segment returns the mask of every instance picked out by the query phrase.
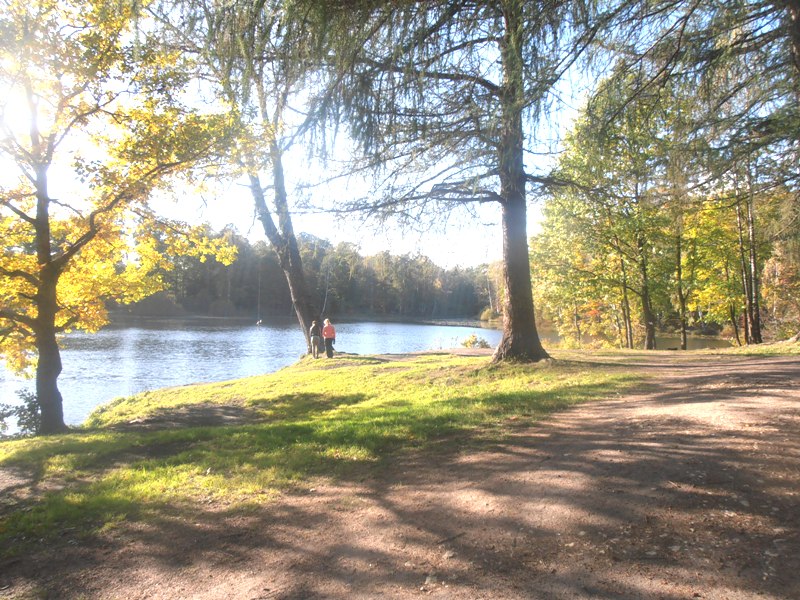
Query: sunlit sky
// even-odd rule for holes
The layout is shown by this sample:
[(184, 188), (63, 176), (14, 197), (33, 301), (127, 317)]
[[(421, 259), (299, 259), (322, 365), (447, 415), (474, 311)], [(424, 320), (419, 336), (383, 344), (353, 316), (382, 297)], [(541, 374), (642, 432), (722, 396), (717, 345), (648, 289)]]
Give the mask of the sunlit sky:
[[(311, 209), (294, 209), (292, 214), (295, 233), (309, 233), (335, 244), (346, 242), (355, 244), (364, 257), (386, 250), (395, 255), (426, 255), (437, 265), (446, 268), (461, 266), (468, 267), (498, 261), (502, 258), (502, 235), (500, 206), (495, 204), (477, 206), (475, 216), (460, 212), (431, 225), (427, 231), (418, 231), (400, 227), (393, 223), (381, 224), (363, 221), (355, 215), (342, 217)], [(266, 239), (262, 224), (256, 219), (250, 191), (243, 181), (225, 183), (201, 193), (190, 189), (178, 190), (175, 198), (161, 200), (155, 206), (164, 216), (195, 224), (207, 223), (218, 232), (230, 224), (252, 243)], [(80, 205), (81, 189), (68, 165), (56, 164), (49, 171), (49, 190), (56, 198), (67, 199), (75, 206)], [(343, 181), (307, 192), (309, 203), (326, 205), (359, 197), (365, 190)], [(532, 203), (529, 207), (528, 235), (535, 233), (538, 227), (538, 206)], [(298, 174), (307, 174), (304, 165), (286, 161), (285, 166), (287, 180)], [(2, 177), (15, 176), (16, 166), (10, 166)], [(268, 183), (270, 173), (264, 173), (262, 181)], [(290, 202), (296, 199), (290, 191)]]
[[(296, 191), (296, 183), (309, 184), (324, 178), (324, 167), (310, 165), (301, 152), (289, 152), (283, 160), (295, 234), (308, 233), (336, 244), (346, 242), (355, 244), (364, 257), (387, 250), (394, 255), (424, 255), (443, 268), (468, 267), (502, 260), (502, 244), (501, 209), (497, 204), (472, 205), (474, 216), (462, 211), (444, 216), (424, 231), (402, 228), (395, 223), (363, 222), (358, 215), (339, 216), (324, 212), (322, 207), (339, 205), (368, 194), (369, 181), (340, 179), (300, 192)], [(177, 200), (160, 202), (157, 209), (166, 216), (191, 222), (207, 222), (217, 231), (231, 224), (252, 243), (266, 239), (262, 224), (256, 219), (253, 202), (246, 180), (230, 182), (200, 194), (188, 193)], [(529, 207), (528, 232), (530, 236), (538, 230), (539, 207), (532, 203)], [(262, 186), (270, 184), (270, 174), (266, 171), (262, 175)], [(299, 204), (321, 207), (316, 209), (296, 208)]]
[[(457, 222), (425, 232), (402, 230), (393, 224), (380, 225), (361, 224), (356, 218), (342, 218), (319, 214), (294, 214), (293, 221), (296, 233), (305, 232), (327, 240), (335, 245), (342, 241), (357, 244), (362, 255), (370, 255), (386, 250), (393, 254), (420, 254), (428, 256), (437, 265), (448, 268), (458, 265), (471, 266), (498, 260), (502, 257), (502, 231), (499, 223), (500, 209), (497, 205), (492, 212), (484, 211), (494, 222), (486, 218), (476, 222), (463, 218)], [(242, 189), (240, 193), (227, 198), (224, 202), (211, 202), (206, 206), (197, 206), (198, 214), (214, 226), (230, 223), (251, 241), (266, 239), (261, 223), (254, 218), (252, 201), (248, 190)]]
[[(451, 268), (457, 266), (470, 267), (502, 260), (503, 244), (500, 205), (493, 203), (471, 205), (472, 215), (463, 210), (444, 216), (424, 231), (401, 228), (395, 223), (382, 224), (362, 221), (356, 214), (343, 217), (324, 212), (320, 209), (300, 209), (299, 205), (322, 207), (337, 206), (369, 194), (370, 181), (353, 177), (337, 179), (297, 192), (297, 184), (306, 186), (329, 178), (330, 173), (324, 165), (310, 163), (302, 147), (297, 146), (284, 155), (283, 162), (295, 234), (309, 233), (335, 244), (346, 242), (355, 244), (364, 257), (386, 250), (395, 255), (425, 255), (440, 267)], [(168, 217), (207, 222), (217, 231), (231, 224), (252, 243), (266, 238), (262, 225), (256, 218), (253, 201), (246, 181), (227, 183), (216, 191), (182, 198), (179, 205), (164, 205), (162, 209)], [(583, 97), (579, 92), (585, 88), (585, 82), (565, 80), (562, 84), (568, 92), (562, 93), (558, 116), (542, 127), (540, 154), (526, 153), (526, 169), (528, 173), (545, 173), (555, 164), (555, 156), (547, 153), (553, 140), (561, 139), (571, 126)], [(529, 237), (539, 232), (541, 227), (541, 203), (529, 197), (527, 230)], [(263, 186), (270, 184), (270, 172), (261, 173)]]
[[(418, 231), (400, 227), (394, 223), (383, 224), (364, 222), (357, 216), (337, 217), (319, 210), (293, 208), (293, 222), (296, 233), (309, 233), (333, 243), (347, 242), (355, 244), (364, 257), (386, 250), (395, 255), (424, 255), (443, 268), (468, 267), (502, 260), (502, 235), (500, 206), (495, 204), (473, 206), (476, 216), (461, 212), (444, 217), (425, 231)], [(193, 223), (207, 223), (217, 232), (230, 224), (252, 243), (266, 238), (262, 225), (255, 217), (253, 201), (246, 183), (228, 181), (202, 193), (189, 189), (176, 191), (177, 200), (162, 200), (156, 206), (164, 216)], [(71, 158), (69, 151), (58, 154), (48, 174), (50, 194), (77, 207), (81, 204), (82, 187), (76, 180), (70, 164)], [(368, 181), (338, 180), (304, 192), (311, 206), (328, 206), (363, 196), (367, 192)], [(306, 159), (290, 153), (283, 162), (290, 196), (290, 206), (298, 206), (294, 183), (304, 177), (303, 183), (324, 178), (324, 167), (310, 167)], [(20, 176), (16, 165), (10, 164), (0, 172), (0, 182), (11, 183), (8, 179)], [(536, 232), (538, 224), (538, 206), (530, 205), (528, 235)], [(25, 110), (8, 110), (7, 115), (25, 115)], [(262, 173), (262, 182), (268, 185), (270, 173)], [(13, 130), (24, 127), (23, 119), (14, 124)], [(78, 142), (83, 154), (87, 151), (87, 144)]]
[[(462, 211), (433, 223), (427, 231), (416, 231), (393, 224), (364, 223), (357, 215), (338, 217), (318, 210), (298, 209), (299, 204), (323, 207), (341, 204), (367, 195), (370, 182), (363, 179), (338, 179), (303, 192), (306, 202), (297, 193), (297, 185), (307, 185), (330, 178), (326, 166), (310, 163), (305, 150), (299, 143), (284, 155), (283, 162), (295, 234), (309, 233), (335, 244), (346, 242), (355, 244), (364, 257), (386, 250), (395, 255), (424, 255), (443, 268), (459, 266), (468, 267), (502, 260), (503, 246), (501, 216), (501, 207), (497, 204), (472, 205), (475, 217)], [(229, 224), (252, 242), (266, 239), (262, 224), (256, 219), (252, 197), (245, 181), (228, 183), (213, 192), (182, 197), (179, 205), (164, 205), (162, 209), (168, 217), (208, 223), (217, 231)], [(537, 151), (545, 153), (552, 148), (551, 141), (561, 139), (570, 126), (585, 98), (585, 90), (593, 83), (578, 73), (572, 72), (564, 76), (558, 87), (558, 101), (549, 122), (541, 124), (538, 134), (543, 141)], [(553, 156), (526, 154), (526, 168), (529, 173), (544, 173), (553, 163)], [(530, 200), (528, 207), (528, 236), (535, 235), (540, 229), (540, 204)], [(270, 173), (261, 173), (263, 186), (270, 184)]]
[[(326, 179), (325, 167), (310, 165), (301, 151), (292, 151), (284, 159), (284, 165), (295, 233), (309, 233), (333, 243), (347, 242), (355, 244), (364, 257), (386, 250), (395, 255), (425, 255), (440, 267), (471, 266), (498, 261), (502, 258), (501, 206), (494, 204), (474, 205), (475, 216), (462, 211), (442, 218), (423, 231), (401, 228), (396, 224), (364, 223), (358, 216), (337, 217), (319, 210), (299, 209), (295, 183), (307, 183)], [(194, 223), (207, 223), (217, 232), (230, 224), (253, 243), (266, 238), (262, 225), (255, 217), (252, 197), (244, 182), (227, 182), (201, 193), (194, 190), (177, 190), (178, 201), (159, 202), (159, 210), (165, 216)], [(308, 204), (315, 206), (330, 206), (364, 196), (370, 184), (366, 181), (341, 179), (306, 191)], [(69, 204), (80, 203), (81, 187), (76, 182), (70, 166), (71, 158), (68, 151), (58, 157), (49, 174), (51, 194), (58, 198), (69, 198)], [(23, 137), (27, 119), (20, 118), (27, 113), (22, 104), (16, 106), (12, 95), (7, 94), (3, 103), (5, 121), (3, 125)], [(528, 236), (538, 233), (540, 220), (539, 206), (531, 201), (528, 213)], [(15, 164), (1, 170), (0, 180), (19, 175)], [(553, 128), (563, 133), (573, 119), (561, 117)], [(539, 171), (537, 165), (527, 164), (529, 172)], [(262, 173), (262, 183), (269, 183), (269, 173)], [(574, 113), (574, 103), (572, 109), (562, 106), (562, 113)], [(75, 140), (84, 154), (87, 148), (80, 140)], [(528, 162), (538, 159), (528, 154)]]
[[(440, 267), (471, 266), (500, 260), (502, 256), (502, 231), (500, 223), (500, 207), (496, 205), (482, 206), (477, 218), (462, 213), (423, 232), (400, 228), (395, 224), (363, 223), (357, 216), (341, 217), (315, 211), (296, 210), (293, 215), (293, 222), (296, 233), (306, 232), (327, 240), (335, 245), (341, 242), (349, 242), (357, 245), (362, 255), (370, 255), (386, 250), (393, 254), (424, 254)], [(192, 221), (207, 222), (218, 231), (230, 223), (252, 242), (266, 239), (262, 225), (255, 217), (252, 198), (247, 187), (233, 183), (226, 187), (218, 197), (190, 196), (180, 200), (180, 204), (164, 203), (160, 209), (169, 216)], [(342, 184), (318, 193), (337, 195), (340, 199), (353, 198), (354, 192)], [(535, 226), (537, 210), (531, 206), (531, 226)]]
[[(423, 232), (401, 229), (396, 225), (363, 224), (357, 216), (338, 218), (329, 214), (292, 209), (295, 233), (309, 233), (334, 243), (347, 242), (356, 244), (361, 254), (366, 256), (386, 250), (395, 255), (424, 255), (443, 268), (458, 266), (470, 267), (501, 260), (503, 247), (500, 205), (486, 204), (472, 207), (478, 213), (474, 217), (461, 212), (434, 224), (430, 230)], [(176, 206), (165, 207), (171, 217), (189, 219), (189, 214), (219, 230), (229, 223), (252, 242), (266, 239), (261, 223), (256, 219), (249, 189), (242, 182), (229, 184), (215, 194), (183, 198), (177, 213)], [(554, 140), (561, 139), (572, 124), (585, 100), (586, 90), (594, 84), (579, 72), (571, 70), (558, 85), (558, 100), (548, 122), (540, 125), (537, 135), (542, 141), (537, 150), (544, 154), (526, 154), (526, 168), (529, 173), (544, 173), (553, 165), (554, 157), (545, 155)], [(328, 206), (361, 197), (367, 193), (369, 181), (342, 179), (308, 191), (308, 203), (314, 206)], [(297, 197), (293, 190), (293, 182), (308, 183), (326, 179), (325, 167), (310, 165), (303, 149), (296, 147), (283, 158), (291, 206), (296, 206)], [(540, 206), (535, 200), (528, 203), (528, 236), (535, 235), (541, 228)], [(269, 173), (263, 173), (262, 184), (268, 184)]]

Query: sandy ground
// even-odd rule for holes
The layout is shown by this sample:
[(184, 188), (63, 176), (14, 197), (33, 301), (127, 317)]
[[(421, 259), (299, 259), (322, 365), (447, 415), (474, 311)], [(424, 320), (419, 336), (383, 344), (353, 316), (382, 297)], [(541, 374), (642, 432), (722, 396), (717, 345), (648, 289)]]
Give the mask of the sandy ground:
[[(343, 481), (320, 481), (284, 494), (278, 500), (245, 515), (215, 505), (150, 523), (128, 523), (86, 543), (67, 539), (40, 553), (0, 562), (0, 598), (118, 599), (360, 599), (364, 598), (519, 599), (800, 599), (800, 358), (682, 357), (677, 353), (640, 354), (637, 366), (654, 378), (633, 395), (564, 411), (533, 428), (509, 423), (511, 434), (504, 444), (477, 452), (450, 452), (406, 457), (382, 471)], [(25, 479), (8, 471), (0, 474), (0, 490), (25, 486)]]

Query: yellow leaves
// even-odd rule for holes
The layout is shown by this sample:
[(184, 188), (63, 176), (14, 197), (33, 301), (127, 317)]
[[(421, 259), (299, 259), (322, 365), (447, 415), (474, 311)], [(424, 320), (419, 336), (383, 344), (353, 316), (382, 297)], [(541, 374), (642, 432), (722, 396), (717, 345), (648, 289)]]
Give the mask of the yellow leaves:
[(221, 115), (199, 115), (186, 112), (174, 107), (161, 108), (152, 102), (145, 102), (142, 106), (130, 109), (127, 114), (130, 134), (115, 149), (115, 156), (118, 160), (130, 165), (141, 164), (144, 169), (151, 169), (159, 165), (179, 165), (189, 163), (208, 154), (215, 144), (226, 135), (229, 128), (229, 118)]
[(6, 335), (0, 337), (0, 354), (5, 360), (6, 365), (9, 370), (18, 373), (30, 374), (30, 369), (34, 367), (36, 363), (36, 356), (32, 349), (29, 338), (22, 331), (16, 330), (12, 330)]
[[(163, 289), (163, 275), (173, 269), (176, 256), (191, 256), (201, 258), (214, 257), (224, 264), (230, 264), (236, 257), (236, 248), (223, 237), (210, 235), (206, 227), (193, 227), (181, 222), (164, 220), (142, 207), (126, 207), (122, 206), (98, 216), (94, 224), (98, 227), (96, 236), (69, 261), (58, 282), (57, 295), (59, 310), (56, 317), (55, 327), (96, 331), (107, 323), (108, 318), (105, 303), (108, 299), (127, 304), (138, 301)], [(6, 273), (21, 272), (35, 277), (39, 273), (32, 230), (27, 222), (4, 216), (0, 223), (8, 233), (3, 236), (4, 247), (0, 256), (0, 266)], [(38, 288), (24, 277), (2, 276), (0, 280), (0, 309), (33, 318), (37, 316), (35, 297)], [(0, 352), (11, 369), (21, 371), (33, 365), (35, 361), (32, 331), (0, 318), (0, 327), (12, 326), (10, 333), (0, 340)], [(87, 231), (88, 223), (84, 218), (74, 216), (66, 219), (51, 219), (51, 244), (55, 257), (69, 250)]]
[(9, 217), (1, 217), (0, 222), (0, 228), (3, 232), (3, 247), (0, 256), (0, 272), (5, 273), (0, 276), (0, 307), (24, 314), (30, 314), (29, 308), (26, 303), (21, 300), (21, 295), (30, 296), (35, 293), (35, 286), (27, 279), (16, 273), (25, 273), (36, 276), (38, 272), (38, 267), (35, 255), (31, 254), (29, 249), (32, 248), (33, 239), (29, 232), (15, 220)]
[(79, 315), (78, 328), (94, 331), (106, 323), (106, 316), (103, 301), (112, 299), (118, 302), (127, 303), (138, 301), (163, 289), (163, 274), (173, 269), (175, 258), (181, 256), (207, 257), (212, 256), (228, 265), (235, 257), (236, 249), (222, 239), (209, 236), (205, 228), (190, 226), (184, 223), (160, 219), (155, 215), (140, 209), (135, 213), (120, 213), (116, 221), (108, 224), (106, 230), (76, 256), (62, 276), (59, 285), (59, 302), (64, 308), (64, 315)]
[[(33, 327), (47, 305), (40, 278), (44, 274), (59, 275), (56, 287), (58, 309), (52, 326), (93, 331), (107, 323), (105, 301), (134, 302), (163, 289), (163, 275), (173, 268), (176, 256), (213, 257), (228, 265), (235, 259), (235, 247), (204, 229), (156, 218), (147, 205), (156, 190), (175, 187), (175, 178), (219, 153), (219, 146), (236, 128), (230, 113), (201, 115), (176, 101), (187, 76), (181, 65), (182, 56), (155, 45), (138, 48), (131, 32), (146, 15), (147, 0), (48, 0), (32, 2), (5, 0), (3, 18), (4, 33), (0, 40), (0, 88), (6, 90), (3, 119), (11, 143), (0, 146), (0, 166), (18, 167), (13, 175), (0, 174), (0, 228), (3, 244), (0, 253), (0, 312), (0, 352), (16, 370), (32, 364)], [(37, 215), (36, 192), (50, 194)]]

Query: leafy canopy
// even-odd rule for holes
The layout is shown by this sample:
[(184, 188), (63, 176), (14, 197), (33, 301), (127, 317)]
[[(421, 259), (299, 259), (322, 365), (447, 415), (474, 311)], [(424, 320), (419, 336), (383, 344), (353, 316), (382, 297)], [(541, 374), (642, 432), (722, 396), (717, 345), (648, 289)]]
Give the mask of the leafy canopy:
[[(147, 2), (72, 2), (2, 0), (0, 6), (0, 84), (6, 92), (0, 104), (2, 127), (0, 134), (0, 227), (4, 231), (0, 262), (0, 352), (12, 368), (22, 371), (36, 363), (35, 340), (43, 328), (52, 327), (57, 333), (77, 329), (94, 331), (107, 323), (106, 300), (131, 302), (161, 289), (163, 273), (171, 268), (172, 255), (216, 255), (219, 260), (230, 263), (235, 252), (221, 240), (211, 239), (203, 229), (161, 219), (151, 207), (153, 196), (171, 194), (192, 182), (192, 168), (213, 158), (215, 148), (231, 129), (225, 115), (203, 114), (182, 101), (185, 67), (177, 54), (160, 52), (160, 46), (149, 39), (141, 14)], [(53, 324), (44, 323), (42, 309), (48, 278), (55, 282), (57, 307)]]

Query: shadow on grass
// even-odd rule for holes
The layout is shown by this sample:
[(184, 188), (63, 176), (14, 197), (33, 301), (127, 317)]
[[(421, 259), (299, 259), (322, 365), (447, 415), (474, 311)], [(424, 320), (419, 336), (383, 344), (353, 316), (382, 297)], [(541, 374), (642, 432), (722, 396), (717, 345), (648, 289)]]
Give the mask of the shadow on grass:
[[(507, 416), (529, 420), (576, 402), (609, 393), (608, 384), (561, 386), (558, 395), (534, 389), (469, 398), (461, 396), (417, 405), (409, 399), (370, 403), (368, 394), (323, 395), (297, 392), (255, 402), (249, 408), (200, 404), (196, 415), (185, 407), (159, 411), (148, 416), (145, 422), (125, 425), (121, 430), (94, 430), (57, 438), (44, 438), (9, 455), (6, 465), (27, 465), (28, 487), (17, 477), (15, 489), (19, 505), (7, 511), (2, 535), (7, 539), (22, 536), (46, 536), (58, 522), (70, 527), (87, 527), (88, 523), (134, 519), (143, 506), (148, 517), (171, 504), (202, 496), (239, 501), (248, 495), (259, 497), (291, 486), (307, 477), (324, 474), (343, 477), (366, 466), (372, 468), (401, 450), (466, 444), (469, 433), (480, 429), (485, 437), (497, 438), (503, 435), (500, 425)], [(36, 488), (46, 476), (52, 487), (52, 492), (37, 500)]]
[[(781, 421), (783, 430), (753, 427), (742, 431), (717, 430), (712, 437), (688, 417), (630, 419), (624, 402), (589, 407), (586, 419), (570, 414), (545, 427), (507, 429), (508, 421), (525, 426), (546, 413), (610, 391), (608, 384), (566, 386), (558, 397), (533, 390), (475, 398), (462, 396), (438, 402), (421, 411), (401, 399), (370, 407), (352, 395), (331, 398), (303, 397), (291, 423), (272, 420), (254, 424), (140, 434), (180, 436), (172, 453), (131, 463), (132, 471), (192, 469), (198, 479), (220, 477), (237, 485), (238, 472), (268, 473), (277, 489), (293, 489), (295, 494), (267, 504), (226, 510), (217, 502), (206, 508), (196, 497), (190, 505), (161, 499), (139, 500), (111, 485), (79, 484), (67, 500), (87, 515), (137, 523), (118, 537), (87, 535), (49, 570), (60, 575), (49, 579), (36, 559), (16, 562), (6, 581), (34, 581), (57, 598), (108, 597), (106, 587), (121, 581), (135, 590), (143, 563), (170, 582), (179, 575), (199, 593), (206, 584), (197, 580), (197, 572), (261, 587), (263, 598), (350, 598), (355, 589), (365, 598), (390, 590), (415, 594), (447, 584), (454, 597), (626, 599), (653, 597), (648, 581), (656, 581), (660, 599), (678, 600), (691, 588), (697, 597), (800, 597), (800, 545), (796, 490), (800, 461), (800, 420)], [(768, 422), (798, 414), (796, 382), (800, 376), (799, 361), (784, 361), (763, 381), (784, 405), (761, 405), (745, 385), (735, 385), (722, 398), (757, 416), (773, 410)], [(653, 390), (643, 404), (659, 409), (694, 402), (709, 403), (715, 398), (695, 393), (719, 382), (720, 372), (685, 372), (684, 386), (674, 379)], [(69, 512), (48, 521), (59, 545), (75, 540)], [(336, 488), (312, 490), (303, 481), (313, 474), (336, 474)], [(622, 578), (619, 573), (638, 573), (640, 578)], [(7, 520), (3, 544), (11, 542)], [(464, 448), (479, 448), (464, 460)]]
[(356, 405), (370, 398), (368, 394), (346, 394), (334, 395), (317, 393), (299, 392), (280, 395), (275, 397), (265, 398), (249, 401), (249, 405), (258, 409), (260, 419), (273, 420), (281, 420), (311, 418), (316, 414), (329, 412), (344, 406)]

